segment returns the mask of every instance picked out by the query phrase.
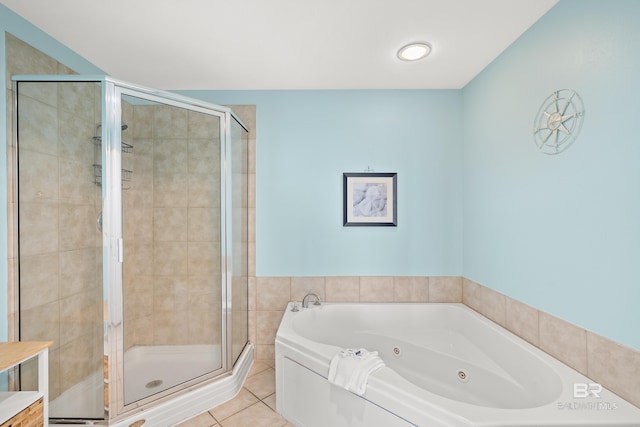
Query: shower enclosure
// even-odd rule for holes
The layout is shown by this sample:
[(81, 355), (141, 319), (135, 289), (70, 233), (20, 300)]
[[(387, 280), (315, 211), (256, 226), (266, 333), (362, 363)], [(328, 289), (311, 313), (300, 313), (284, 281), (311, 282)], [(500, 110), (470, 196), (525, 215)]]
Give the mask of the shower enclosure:
[[(113, 425), (147, 409), (167, 405), (183, 392), (210, 388), (215, 396), (227, 396), (212, 386), (248, 370), (252, 353), (247, 330), (248, 249), (247, 244), (248, 130), (230, 109), (165, 92), (148, 89), (103, 76), (15, 76), (16, 201), (20, 340), (53, 340), (49, 360), (51, 422), (82, 422)], [(20, 373), (20, 387), (28, 387), (35, 377), (35, 366), (25, 366)]]

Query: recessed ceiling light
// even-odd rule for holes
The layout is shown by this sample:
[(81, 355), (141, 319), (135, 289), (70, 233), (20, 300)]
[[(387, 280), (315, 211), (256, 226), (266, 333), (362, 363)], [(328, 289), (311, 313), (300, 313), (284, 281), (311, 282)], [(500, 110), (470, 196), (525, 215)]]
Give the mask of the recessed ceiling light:
[(416, 61), (421, 59), (427, 56), (431, 51), (431, 44), (424, 42), (416, 42), (407, 45), (401, 48), (398, 52), (398, 58), (404, 61)]

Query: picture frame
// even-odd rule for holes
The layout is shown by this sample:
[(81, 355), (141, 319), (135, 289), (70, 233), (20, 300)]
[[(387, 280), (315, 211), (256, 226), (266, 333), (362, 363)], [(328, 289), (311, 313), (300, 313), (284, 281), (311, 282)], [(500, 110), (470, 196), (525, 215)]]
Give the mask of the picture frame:
[(343, 226), (397, 226), (397, 173), (343, 173)]

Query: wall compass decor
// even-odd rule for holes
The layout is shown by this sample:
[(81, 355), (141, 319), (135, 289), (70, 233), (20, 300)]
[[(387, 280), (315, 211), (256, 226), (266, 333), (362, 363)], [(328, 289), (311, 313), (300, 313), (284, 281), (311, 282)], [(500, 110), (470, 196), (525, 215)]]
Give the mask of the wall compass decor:
[(567, 149), (576, 138), (581, 128), (584, 115), (584, 106), (581, 98), (575, 91), (568, 89), (561, 89), (553, 92), (550, 96), (545, 99), (537, 113), (534, 120), (533, 132), (535, 143), (542, 152), (546, 154), (558, 154)]

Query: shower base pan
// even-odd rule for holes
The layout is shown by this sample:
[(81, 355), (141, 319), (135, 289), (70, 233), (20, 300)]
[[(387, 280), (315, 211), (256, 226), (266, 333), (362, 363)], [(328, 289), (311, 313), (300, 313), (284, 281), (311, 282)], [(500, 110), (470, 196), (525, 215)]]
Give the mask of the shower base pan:
[[(126, 402), (134, 402), (162, 391), (190, 380), (220, 367), (220, 346), (185, 345), (183, 346), (136, 346), (126, 351), (124, 359), (125, 396)], [(169, 399), (129, 417), (108, 424), (115, 427), (128, 426), (133, 422), (144, 419), (147, 425), (154, 419), (163, 425), (172, 425), (190, 418), (234, 397), (241, 388), (253, 362), (253, 345), (248, 345), (238, 360), (232, 374), (198, 387), (177, 392)], [(77, 421), (66, 424), (64, 420), (70, 421), (74, 418), (88, 419), (87, 414), (101, 414), (104, 409), (103, 404), (102, 371), (97, 371), (50, 402), (50, 417), (56, 426), (77, 425)], [(104, 422), (96, 421), (96, 424), (104, 425)]]

